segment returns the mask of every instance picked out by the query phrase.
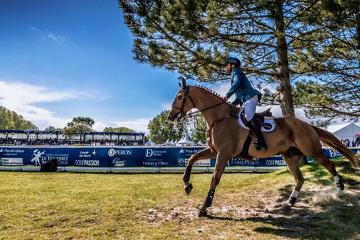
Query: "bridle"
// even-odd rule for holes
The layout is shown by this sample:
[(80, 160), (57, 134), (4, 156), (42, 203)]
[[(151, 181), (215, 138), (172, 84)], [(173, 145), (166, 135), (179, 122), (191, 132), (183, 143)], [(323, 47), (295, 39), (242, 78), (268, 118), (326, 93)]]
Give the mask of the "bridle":
[[(179, 93), (182, 92), (184, 92), (184, 95), (182, 100), (181, 107), (179, 108), (175, 106), (174, 107), (175, 100), (173, 104), (172, 103), (172, 108), (178, 111), (179, 111), (180, 115), (181, 115), (180, 118), (184, 118), (187, 114), (184, 111), (184, 107), (187, 99), (189, 99), (193, 107), (195, 106), (195, 104), (193, 100), (189, 94), (189, 86), (187, 86), (183, 88), (182, 89)], [(199, 109), (199, 112), (203, 112), (219, 106), (228, 102), (225, 101), (221, 101), (221, 102), (211, 106), (207, 107), (206, 107), (203, 109)]]

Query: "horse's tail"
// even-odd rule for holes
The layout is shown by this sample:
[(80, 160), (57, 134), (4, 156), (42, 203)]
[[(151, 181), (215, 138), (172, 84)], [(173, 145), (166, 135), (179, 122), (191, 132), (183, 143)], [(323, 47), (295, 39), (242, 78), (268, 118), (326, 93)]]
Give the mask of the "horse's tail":
[(349, 149), (342, 143), (331, 133), (327, 131), (314, 126), (311, 126), (314, 128), (318, 135), (320, 139), (323, 143), (325, 143), (335, 149), (341, 153), (351, 162), (352, 166), (357, 167), (359, 167), (359, 163), (357, 159), (355, 157), (354, 153)]

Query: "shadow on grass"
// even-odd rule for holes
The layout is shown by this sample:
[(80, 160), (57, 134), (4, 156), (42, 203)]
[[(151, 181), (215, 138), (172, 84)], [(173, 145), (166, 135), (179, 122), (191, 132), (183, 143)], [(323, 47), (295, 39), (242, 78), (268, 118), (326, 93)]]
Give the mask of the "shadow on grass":
[(314, 212), (307, 208), (292, 210), (291, 217), (284, 215), (271, 218), (261, 217), (250, 217), (245, 220), (256, 222), (261, 222), (272, 225), (255, 228), (254, 231), (261, 233), (268, 233), (283, 237), (293, 238), (330, 239), (352, 239), (360, 234), (359, 224), (360, 226), (360, 207), (356, 198), (347, 196), (345, 200), (332, 200), (322, 204), (320, 212)]
[(252, 231), (264, 234), (271, 234), (278, 237), (309, 239), (353, 239), (360, 236), (360, 212), (359, 197), (357, 197), (346, 195), (340, 200), (332, 200), (319, 204), (321, 211), (312, 211), (312, 208), (302, 207), (296, 207), (291, 209), (279, 208), (265, 213), (260, 216), (248, 217), (232, 217), (209, 215), (208, 214), (207, 219), (240, 222), (260, 222), (266, 224), (265, 226), (257, 227)]
[[(232, 217), (208, 215), (208, 219), (240, 222), (249, 222), (264, 223), (263, 226), (254, 228), (253, 231), (263, 234), (271, 234), (277, 237), (282, 237), (298, 239), (350, 239), (359, 238), (360, 234), (360, 196), (347, 194), (346, 193), (339, 199), (327, 199), (321, 202), (316, 203), (311, 207), (304, 206), (291, 208), (284, 208), (279, 205), (273, 210), (264, 212), (258, 216), (242, 217)], [(349, 162), (340, 161), (336, 163), (339, 173), (347, 175), (344, 179), (347, 189), (355, 188), (359, 190), (360, 182), (348, 175), (354, 175), (360, 176), (359, 171), (352, 168)], [(323, 167), (318, 164), (313, 164), (306, 167), (312, 175), (307, 181), (313, 182), (322, 185), (328, 185), (333, 184), (329, 174)], [(287, 200), (291, 191), (293, 188), (293, 184), (288, 184), (279, 189), (280, 197), (277, 202), (283, 202)], [(308, 201), (313, 193), (305, 191), (301, 193), (301, 201)]]

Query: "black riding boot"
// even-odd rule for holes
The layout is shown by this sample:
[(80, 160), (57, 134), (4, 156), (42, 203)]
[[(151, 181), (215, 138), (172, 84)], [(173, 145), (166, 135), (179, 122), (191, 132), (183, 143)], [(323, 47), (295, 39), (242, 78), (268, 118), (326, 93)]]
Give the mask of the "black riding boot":
[(256, 146), (256, 150), (259, 150), (257, 151), (264, 149), (264, 150), (267, 149), (267, 146), (264, 138), (260, 128), (262, 128), (257, 124), (255, 119), (253, 119), (247, 123), (250, 129), (254, 132), (257, 138)]

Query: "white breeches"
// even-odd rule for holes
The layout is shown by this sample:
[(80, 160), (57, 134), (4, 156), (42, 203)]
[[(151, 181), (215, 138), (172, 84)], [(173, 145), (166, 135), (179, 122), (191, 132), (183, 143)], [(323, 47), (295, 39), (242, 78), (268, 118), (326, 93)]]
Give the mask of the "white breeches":
[(256, 109), (256, 106), (258, 101), (258, 97), (256, 94), (255, 96), (246, 101), (244, 104), (245, 117), (247, 121), (250, 121), (254, 117)]

